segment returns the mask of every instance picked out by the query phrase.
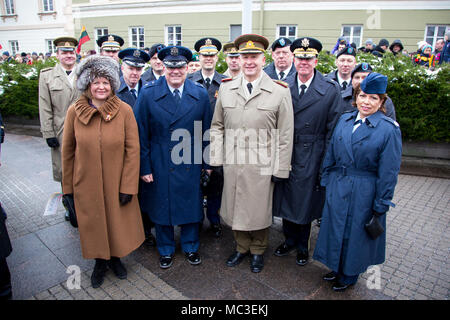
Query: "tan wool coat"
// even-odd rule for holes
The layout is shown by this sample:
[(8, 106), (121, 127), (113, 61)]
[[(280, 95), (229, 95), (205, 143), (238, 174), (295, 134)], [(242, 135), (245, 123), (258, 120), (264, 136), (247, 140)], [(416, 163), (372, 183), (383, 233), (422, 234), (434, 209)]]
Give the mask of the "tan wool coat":
[(220, 87), (210, 131), (211, 142), (210, 146), (211, 166), (223, 166), (224, 176), (224, 184), (220, 214), (224, 222), (234, 230), (243, 231), (251, 231), (264, 229), (270, 226), (272, 222), (272, 203), (274, 183), (270, 181), (272, 175), (281, 178), (288, 178), (289, 174), (293, 144), (293, 111), (290, 91), (286, 85), (275, 82), (263, 72), (259, 85), (253, 88), (252, 94), (248, 97), (245, 92), (242, 76), (222, 83)]
[[(57, 138), (61, 146), (63, 133), (64, 122), (66, 113), (69, 106), (77, 100), (81, 93), (76, 88), (74, 76), (71, 84), (64, 70), (59, 63), (55, 67), (51, 68), (42, 69), (39, 78), (39, 114), (42, 134), (44, 139), (55, 137)], [(61, 181), (61, 147), (59, 147), (51, 149), (53, 176), (55, 181)]]
[[(64, 195), (73, 193), (79, 229), (83, 257), (87, 259), (100, 258), (109, 260), (111, 256), (122, 257), (127, 255), (141, 245), (145, 239), (141, 215), (137, 198), (140, 162), (140, 151), (137, 125), (131, 107), (116, 96), (109, 98), (98, 110), (90, 106), (86, 97), (82, 95), (68, 110), (66, 117), (62, 148), (63, 188)], [(119, 192), (133, 195), (131, 202), (121, 207), (119, 202)]]

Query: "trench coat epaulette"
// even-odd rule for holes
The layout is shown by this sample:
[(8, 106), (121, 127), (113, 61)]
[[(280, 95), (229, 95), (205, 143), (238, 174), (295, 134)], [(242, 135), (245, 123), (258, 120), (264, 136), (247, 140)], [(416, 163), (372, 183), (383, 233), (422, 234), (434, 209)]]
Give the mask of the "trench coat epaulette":
[(382, 119), (383, 119), (388, 122), (389, 122), (395, 126), (397, 128), (399, 128), (400, 127), (397, 121), (393, 120), (392, 118), (385, 116), (387, 117), (382, 117)]
[(49, 71), (53, 69), (53, 67), (50, 67), (46, 68), (41, 69), (41, 71), (39, 72), (43, 73)]
[(203, 88), (203, 85), (202, 84), (195, 81), (193, 81), (195, 85), (196, 85)]
[(156, 80), (152, 80), (152, 81), (146, 83), (143, 87), (144, 89), (147, 88), (152, 87), (156, 82)]
[(274, 80), (274, 82), (286, 88), (289, 88), (289, 84), (288, 83), (281, 80)]
[(234, 79), (230, 77), (228, 78), (224, 78), (220, 81), (224, 82), (227, 82), (232, 80)]

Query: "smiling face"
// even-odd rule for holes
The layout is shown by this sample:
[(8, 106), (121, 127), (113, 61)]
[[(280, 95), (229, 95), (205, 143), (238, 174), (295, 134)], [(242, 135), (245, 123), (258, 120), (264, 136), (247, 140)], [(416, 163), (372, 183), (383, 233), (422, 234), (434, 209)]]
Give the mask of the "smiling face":
[(92, 97), (93, 100), (102, 101), (106, 101), (106, 99), (111, 95), (112, 89), (111, 91), (111, 86), (109, 80), (103, 77), (96, 77), (90, 84), (90, 93)]
[(166, 80), (168, 84), (169, 85), (174, 88), (179, 88), (184, 82), (186, 78), (187, 74), (188, 67), (187, 65), (180, 68), (170, 68), (166, 66), (165, 70), (165, 74)]
[(368, 94), (364, 92), (362, 90), (358, 93), (356, 101), (357, 108), (360, 114), (361, 118), (364, 118), (369, 116), (373, 114), (379, 110), (382, 105), (383, 102), (381, 98), (378, 94)]
[(313, 57), (311, 58), (295, 58), (294, 61), (294, 65), (296, 69), (298, 74), (298, 78), (303, 82), (305, 82), (311, 78), (314, 74), (314, 70), (318, 62), (317, 58)]
[(215, 69), (216, 64), (218, 60), (218, 56), (216, 55), (206, 55), (200, 54), (199, 57), (199, 59), (202, 69), (206, 71), (214, 71)]
[(164, 66), (163, 62), (159, 59), (157, 54), (156, 52), (150, 60), (150, 64), (153, 71), (157, 74), (161, 75), (164, 71)]
[(265, 58), (264, 54), (260, 53), (242, 53), (241, 56), (241, 65), (242, 71), (247, 81), (251, 82), (257, 79), (260, 75), (263, 67), (265, 63)]
[(70, 70), (74, 67), (76, 60), (76, 55), (75, 50), (71, 51), (64, 51), (58, 48), (56, 56), (58, 56), (57, 57), (64, 69)]

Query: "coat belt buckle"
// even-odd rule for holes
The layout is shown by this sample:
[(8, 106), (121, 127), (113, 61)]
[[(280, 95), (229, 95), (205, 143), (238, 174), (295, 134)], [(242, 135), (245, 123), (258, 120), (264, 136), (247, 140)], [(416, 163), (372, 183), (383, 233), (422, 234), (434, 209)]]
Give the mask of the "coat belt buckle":
[(347, 176), (347, 167), (343, 166), (341, 168), (341, 172), (343, 176)]

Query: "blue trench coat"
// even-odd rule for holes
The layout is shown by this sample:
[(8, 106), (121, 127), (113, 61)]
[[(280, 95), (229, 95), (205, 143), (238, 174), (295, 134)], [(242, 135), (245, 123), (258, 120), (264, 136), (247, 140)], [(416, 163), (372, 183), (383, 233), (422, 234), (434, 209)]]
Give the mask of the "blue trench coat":
[[(150, 218), (154, 223), (167, 226), (173, 226), (200, 222), (203, 218), (200, 183), (201, 170), (209, 167), (203, 161), (203, 153), (209, 141), (202, 141), (205, 131), (209, 130), (211, 121), (210, 106), (207, 91), (200, 85), (196, 84), (189, 80), (185, 81), (180, 104), (177, 108), (174, 97), (168, 87), (165, 77), (161, 77), (159, 80), (148, 83), (142, 88), (134, 109), (139, 130), (141, 149), (141, 159), (140, 176), (153, 174), (154, 183), (142, 183), (143, 187), (140, 191), (141, 204), (143, 211), (148, 213)], [(172, 158), (172, 153), (179, 155), (181, 159), (189, 160), (179, 163)], [(187, 146), (191, 146), (190, 155), (183, 152), (189, 152), (188, 148), (181, 149), (181, 140)], [(202, 124), (194, 135), (195, 121)], [(176, 137), (170, 138), (178, 132), (184, 134)], [(196, 164), (198, 160), (199, 152), (201, 152), (200, 163)], [(194, 149), (198, 147), (196, 156)], [(181, 128), (183, 131), (174, 131)]]
[[(369, 238), (364, 226), (372, 216), (372, 210), (382, 213), (388, 211), (389, 206), (395, 206), (391, 201), (393, 197), (401, 162), (402, 145), (401, 134), (398, 124), (393, 120), (387, 117), (379, 111), (372, 115), (352, 134), (353, 125), (358, 112), (354, 111), (342, 115), (335, 129), (323, 163), (323, 175), (320, 183), (326, 187), (326, 200), (323, 212), (323, 218), (313, 258), (321, 262), (334, 271), (338, 273), (343, 240), (348, 240), (348, 247), (346, 252), (342, 252), (342, 272), (346, 275), (355, 275), (365, 272), (368, 266), (384, 263), (385, 258), (386, 232), (375, 240)], [(380, 221), (386, 231), (386, 217), (382, 215)]]

